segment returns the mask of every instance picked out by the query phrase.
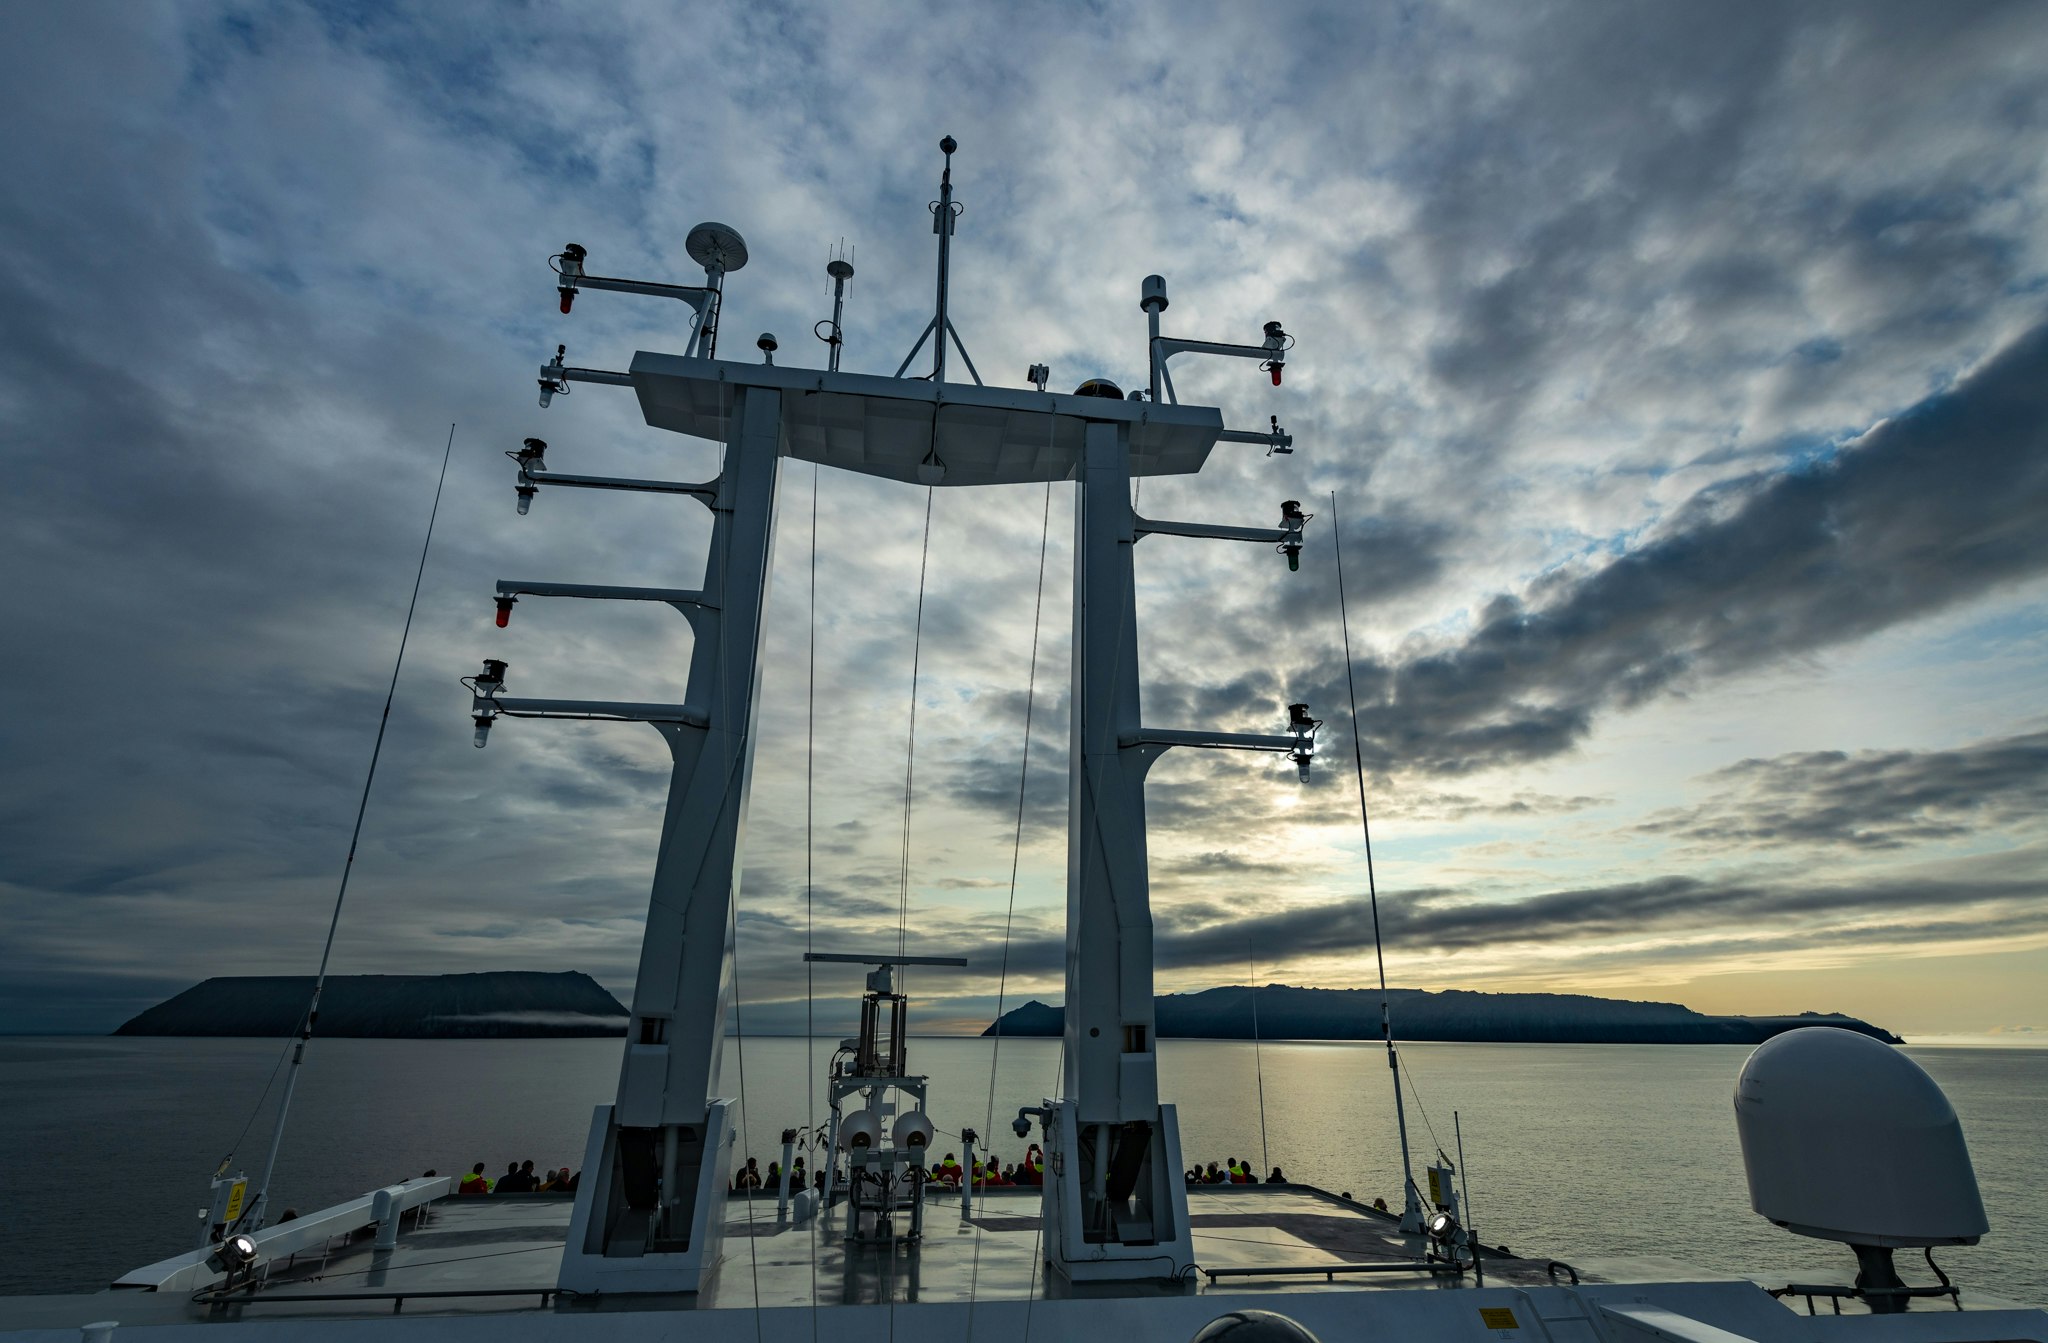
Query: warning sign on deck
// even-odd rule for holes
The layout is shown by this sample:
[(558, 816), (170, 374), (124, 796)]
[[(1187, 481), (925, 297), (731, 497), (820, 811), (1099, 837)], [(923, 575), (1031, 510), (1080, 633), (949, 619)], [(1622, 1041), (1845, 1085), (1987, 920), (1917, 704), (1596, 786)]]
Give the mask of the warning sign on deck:
[(1485, 1327), (1491, 1330), (1514, 1330), (1520, 1327), (1511, 1309), (1503, 1307), (1480, 1308), (1479, 1312)]

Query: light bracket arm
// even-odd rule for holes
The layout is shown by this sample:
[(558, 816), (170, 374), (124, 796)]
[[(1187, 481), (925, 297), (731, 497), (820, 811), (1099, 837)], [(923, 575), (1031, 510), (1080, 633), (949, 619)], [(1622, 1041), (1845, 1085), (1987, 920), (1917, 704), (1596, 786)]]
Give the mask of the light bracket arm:
[(718, 608), (701, 590), (561, 583), (524, 580), (498, 580), (495, 589), (499, 597), (534, 596), (608, 600), (654, 601), (709, 610)]
[(691, 495), (710, 505), (717, 497), (721, 481), (716, 479), (705, 482), (676, 482), (530, 470), (522, 468), (519, 483), (537, 485), (556, 485), (593, 489)]
[(1142, 728), (1136, 732), (1121, 734), (1118, 739), (1119, 747), (1125, 749), (1156, 748), (1161, 751), (1176, 746), (1216, 749), (1234, 749), (1285, 753), (1294, 751), (1298, 738), (1289, 735), (1170, 729)]
[(1266, 445), (1269, 456), (1274, 454), (1291, 455), (1293, 451), (1293, 436), (1279, 429), (1275, 416), (1273, 429), (1269, 432), (1230, 430), (1224, 430), (1218, 434), (1218, 442), (1226, 442)]
[(687, 705), (651, 703), (571, 700), (562, 699), (486, 696), (500, 715), (518, 718), (641, 722), (703, 728), (708, 726), (708, 714)]
[(1133, 513), (1133, 524), (1136, 535), (1161, 534), (1220, 540), (1278, 543), (1286, 539), (1288, 530), (1277, 527), (1252, 527), (1149, 519)]
[[(1195, 353), (1255, 359), (1268, 363), (1278, 360), (1284, 362), (1285, 347), (1272, 344), (1252, 345), (1192, 340), (1155, 335), (1151, 342), (1151, 362), (1163, 385), (1168, 403), (1179, 404), (1168, 369), (1168, 361), (1178, 353)], [(1253, 441), (1269, 441), (1263, 436)]]
[(683, 285), (580, 274), (574, 278), (574, 287), (671, 298), (685, 302), (701, 315), (716, 296), (716, 291), (707, 286)]
[(617, 371), (555, 365), (549, 367), (564, 381), (631, 387), (635, 385), (630, 374)]

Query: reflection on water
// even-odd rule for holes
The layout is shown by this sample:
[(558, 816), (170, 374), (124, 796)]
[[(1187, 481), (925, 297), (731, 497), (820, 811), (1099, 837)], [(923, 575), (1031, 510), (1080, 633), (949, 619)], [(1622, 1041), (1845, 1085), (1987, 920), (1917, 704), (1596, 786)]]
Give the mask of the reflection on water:
[[(1651, 1254), (1775, 1278), (1847, 1280), (1854, 1268), (1846, 1249), (1778, 1232), (1749, 1211), (1732, 1115), (1732, 1087), (1747, 1047), (1418, 1044), (1404, 1047), (1411, 1143), (1419, 1166), (1440, 1147), (1455, 1158), (1451, 1112), (1462, 1114), (1474, 1223), (1488, 1242), (1566, 1259)], [(0, 1290), (77, 1290), (190, 1246), (207, 1176), (243, 1128), (278, 1056), (273, 1041), (76, 1039), (0, 1041), (0, 1116), (20, 1207), (120, 1212), (120, 1216), (21, 1218), (0, 1225)], [(280, 1162), (275, 1205), (312, 1209), (408, 1174), (522, 1160), (580, 1166), (591, 1108), (611, 1097), (621, 1047), (617, 1040), (471, 1041), (330, 1041), (315, 1042)], [(1399, 1161), (1385, 1055), (1372, 1043), (1164, 1041), (1161, 1049), (1162, 1093), (1178, 1102), (1187, 1163), (1235, 1158), (1340, 1192), (1398, 1203)], [(1965, 1287), (2032, 1302), (2048, 1301), (2048, 1269), (2037, 1249), (2048, 1237), (2048, 1149), (2039, 1141), (2037, 1116), (2048, 1109), (2048, 1050), (1909, 1049), (1946, 1089), (1964, 1122), (1993, 1229), (1983, 1246), (1947, 1250), (1941, 1259)], [(1024, 1154), (1008, 1125), (1018, 1108), (1057, 1093), (1057, 1041), (1004, 1040), (991, 1096), (991, 1040), (913, 1040), (911, 1066), (929, 1075), (941, 1155), (963, 1126), (977, 1128), (1007, 1162)], [(727, 1043), (723, 1089), (742, 1101), (743, 1156), (777, 1157), (779, 1130), (824, 1117), (821, 1073), (837, 1040), (758, 1038)], [(254, 1175), (268, 1136), (269, 1114), (259, 1113), (236, 1159)]]

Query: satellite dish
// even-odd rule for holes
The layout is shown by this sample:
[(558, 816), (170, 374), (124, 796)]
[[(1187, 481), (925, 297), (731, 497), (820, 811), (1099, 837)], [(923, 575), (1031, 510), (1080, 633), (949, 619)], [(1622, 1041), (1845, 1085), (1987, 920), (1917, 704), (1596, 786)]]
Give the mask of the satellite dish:
[(703, 222), (692, 228), (685, 240), (686, 253), (694, 260), (707, 268), (715, 267), (729, 273), (739, 270), (748, 262), (748, 252), (742, 236), (728, 225), (716, 222)]

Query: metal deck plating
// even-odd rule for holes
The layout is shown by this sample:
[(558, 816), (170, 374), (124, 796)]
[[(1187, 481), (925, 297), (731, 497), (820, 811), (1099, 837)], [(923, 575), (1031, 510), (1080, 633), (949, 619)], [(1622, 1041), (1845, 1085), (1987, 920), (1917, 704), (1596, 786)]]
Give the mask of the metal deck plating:
[[(1128, 1343), (1183, 1343), (1205, 1323), (1232, 1308), (1280, 1309), (1328, 1342), (1372, 1338), (1518, 1343), (1816, 1343), (1877, 1327), (1889, 1343), (2048, 1339), (2048, 1315), (1967, 1293), (1960, 1313), (1943, 1301), (1880, 1320), (1859, 1313), (1807, 1316), (1744, 1280), (1655, 1259), (1582, 1265), (1577, 1285), (1541, 1260), (1487, 1254), (1485, 1287), (1471, 1276), (1357, 1270), (1412, 1261), (1417, 1249), (1389, 1216), (1308, 1186), (1199, 1187), (1189, 1192), (1190, 1228), (1199, 1271), (1180, 1283), (1073, 1284), (1043, 1270), (1037, 1189), (983, 1190), (963, 1217), (957, 1191), (932, 1194), (921, 1243), (890, 1246), (848, 1244), (836, 1209), (809, 1221), (777, 1220), (772, 1197), (729, 1200), (721, 1259), (700, 1293), (579, 1298), (559, 1292), (554, 1278), (573, 1204), (564, 1196), (444, 1198), (401, 1216), (393, 1249), (378, 1250), (359, 1201), (334, 1235), (313, 1237), (294, 1255), (273, 1260), (255, 1292), (211, 1301), (212, 1272), (183, 1273), (188, 1255), (128, 1276), (133, 1286), (92, 1295), (13, 1298), (0, 1303), (0, 1329), (11, 1343), (52, 1343), (95, 1321), (165, 1333), (231, 1324), (259, 1339), (330, 1339), (365, 1327), (418, 1340), (633, 1339), (1121, 1339)], [(335, 1209), (303, 1219), (317, 1231)]]

